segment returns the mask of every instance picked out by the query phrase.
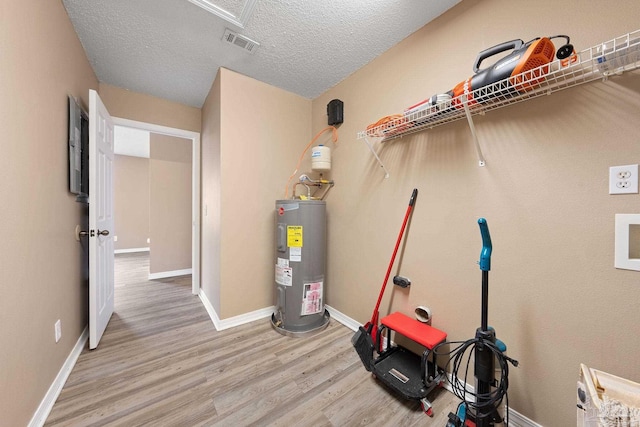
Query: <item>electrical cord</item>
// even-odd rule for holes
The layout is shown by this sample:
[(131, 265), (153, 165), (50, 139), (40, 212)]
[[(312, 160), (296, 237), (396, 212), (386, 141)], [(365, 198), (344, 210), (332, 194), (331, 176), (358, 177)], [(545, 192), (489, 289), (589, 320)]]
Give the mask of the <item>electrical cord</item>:
[[(444, 342), (436, 346), (433, 351), (436, 356), (450, 356), (444, 368), (452, 374), (447, 379), (454, 394), (469, 408), (473, 409), (476, 418), (480, 418), (490, 416), (494, 409), (499, 407), (504, 399), (506, 404), (506, 421), (505, 425), (509, 425), (508, 421), (508, 376), (509, 370), (508, 363), (511, 363), (514, 367), (518, 367), (518, 361), (507, 356), (490, 340), (476, 337), (465, 341)], [(467, 388), (471, 358), (475, 351), (476, 347), (483, 347), (488, 349), (493, 353), (500, 369), (500, 377), (496, 387), (488, 393), (470, 392)], [(447, 352), (439, 352), (441, 346), (453, 344), (458, 346)], [(466, 359), (466, 365), (464, 369), (464, 378), (462, 381), (458, 375)]]

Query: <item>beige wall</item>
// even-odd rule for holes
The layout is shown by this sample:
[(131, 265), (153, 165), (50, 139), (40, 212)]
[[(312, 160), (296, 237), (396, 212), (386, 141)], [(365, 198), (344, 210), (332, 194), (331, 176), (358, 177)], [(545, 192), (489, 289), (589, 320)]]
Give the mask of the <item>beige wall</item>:
[[(413, 186), (420, 190), (399, 272), (414, 280), (409, 291), (388, 288), (383, 310), (396, 309), (409, 313), (418, 304), (428, 304), (435, 313), (434, 325), (448, 331), (450, 339), (470, 339), (479, 323), (480, 273), (476, 264), (481, 244), (475, 220), (482, 215), (488, 219), (494, 243), (490, 289), (490, 321), (521, 365), (511, 373), (510, 403), (516, 410), (547, 427), (575, 424), (575, 383), (579, 362), (640, 382), (640, 368), (634, 357), (640, 345), (638, 334), (638, 273), (613, 269), (613, 214), (638, 212), (639, 195), (608, 196), (607, 187), (608, 166), (639, 162), (637, 119), (640, 115), (640, 80), (637, 73), (568, 90), (477, 117), (476, 124), (488, 164), (479, 169), (467, 126), (462, 121), (377, 147), (392, 176), (386, 181), (364, 144), (354, 136), (368, 124), (438, 92), (445, 91), (468, 76), (477, 52), (504, 40), (567, 33), (579, 50), (637, 28), (640, 5), (633, 1), (612, 5), (605, 1), (515, 3), (504, 0), (467, 0), (312, 102), (224, 69), (220, 71), (202, 110), (100, 84), (99, 93), (113, 116), (203, 132), (203, 270), (203, 288), (222, 319), (273, 305), (273, 207), (309, 138), (326, 125), (326, 103), (335, 97), (345, 101), (345, 123), (340, 129), (340, 141), (333, 151), (335, 187), (328, 198), (329, 231), (327, 303), (363, 322), (369, 318)], [(0, 162), (2, 217), (0, 331), (0, 356), (0, 414), (7, 425), (26, 425), (87, 323), (86, 271), (81, 268), (86, 253), (72, 236), (76, 224), (84, 225), (86, 210), (67, 190), (67, 93), (81, 98), (86, 107), (88, 89), (99, 86), (61, 3), (28, 0), (0, 5), (0, 94), (0, 127), (4, 132)], [(52, 325), (61, 318), (64, 338), (56, 345)]]
[[(114, 249), (151, 248), (150, 265), (150, 273), (160, 273), (191, 268), (192, 154), (192, 140), (151, 133), (150, 138), (151, 159), (145, 158), (117, 155), (114, 162), (115, 225), (118, 238)], [(146, 239), (151, 238), (151, 245)]]
[[(310, 139), (311, 101), (228, 70), (221, 69), (203, 108), (203, 208), (214, 207), (203, 219), (203, 242), (202, 260), (221, 264), (219, 273), (203, 265), (203, 289), (222, 319), (273, 305), (273, 246), (275, 201), (284, 197), (284, 190), (288, 177), (294, 169), (298, 158)], [(219, 253), (214, 252), (219, 249), (205, 241), (218, 236), (220, 240)]]
[[(5, 242), (0, 251), (0, 270), (3, 274), (0, 303), (0, 370), (0, 423), (4, 425), (27, 425), (87, 324), (88, 279), (86, 242), (78, 243), (73, 236), (76, 225), (87, 227), (87, 206), (79, 204), (68, 191), (67, 112), (67, 95), (78, 97), (86, 110), (89, 89), (97, 89), (113, 116), (199, 132), (201, 119), (199, 109), (105, 85), (99, 85), (61, 2), (57, 1), (43, 3), (28, 0), (23, 2), (3, 2), (0, 8), (0, 77), (0, 127), (3, 131), (2, 155), (0, 159), (0, 196), (3, 200), (0, 230)], [(59, 318), (62, 325), (62, 340), (56, 344), (54, 338), (54, 324)]]
[(150, 207), (149, 188), (149, 158), (120, 155), (116, 155), (114, 159), (114, 220), (115, 234), (119, 239), (113, 244), (116, 250), (122, 249), (145, 248), (149, 247), (147, 240), (149, 236), (149, 211)]
[[(67, 94), (78, 97), (86, 109), (89, 89), (97, 89), (98, 83), (63, 7), (61, 1), (46, 2), (27, 0), (18, 2), (3, 2), (0, 6), (0, 120), (2, 139), (0, 145), (0, 197), (2, 201), (0, 231), (3, 242), (0, 249), (1, 292), (0, 307), (0, 424), (10, 426), (27, 425), (87, 323), (88, 296), (87, 273), (82, 267), (86, 256), (86, 248), (75, 240), (74, 231), (76, 224), (86, 226), (86, 205), (79, 204), (68, 190), (68, 119)], [(59, 318), (62, 326), (62, 340), (56, 344), (54, 337), (54, 324)]]
[(99, 83), (99, 94), (105, 105), (113, 117), (123, 118), (143, 122), (185, 130), (200, 132), (201, 122), (201, 110), (197, 108), (188, 106), (152, 96), (134, 92), (103, 83)]
[[(201, 110), (199, 109), (148, 95), (133, 92), (106, 84), (100, 83), (99, 93), (105, 105), (112, 116), (132, 120), (196, 132), (201, 132)], [(180, 239), (179, 248), (185, 248), (180, 251), (180, 256), (171, 260), (174, 255), (165, 252), (172, 250), (162, 245), (155, 245), (155, 253), (158, 257), (151, 253), (150, 272), (159, 272), (179, 270), (191, 268), (191, 226), (187, 232), (180, 232)], [(158, 168), (161, 164), (179, 174), (181, 181), (185, 180), (186, 166), (183, 162), (156, 162), (154, 167), (150, 165), (151, 183), (156, 179), (160, 180), (168, 178), (161, 173), (162, 167)], [(179, 197), (186, 205), (178, 207), (162, 208), (159, 212), (167, 212), (167, 209), (179, 209), (183, 214), (188, 208), (189, 216), (191, 211), (191, 187), (189, 187), (188, 200), (185, 193), (181, 193)], [(166, 220), (152, 215), (150, 220), (152, 228), (166, 224)], [(166, 233), (158, 232), (157, 236), (160, 240), (169, 238)], [(188, 247), (182, 242), (188, 234), (189, 238)], [(160, 206), (155, 206), (153, 200), (151, 209), (160, 209)], [(168, 180), (165, 184), (175, 188), (173, 183)], [(152, 134), (152, 138), (162, 137), (158, 134)], [(176, 264), (183, 267), (173, 268)], [(150, 247), (154, 246), (152, 238)], [(157, 195), (159, 187), (155, 187)], [(188, 154), (191, 160), (191, 150)], [(189, 163), (189, 171), (192, 169)]]
[(149, 232), (151, 240), (150, 273), (157, 273), (188, 269), (192, 266), (191, 254), (192, 192), (192, 140), (151, 133), (150, 138), (149, 178), (150, 188), (150, 225)]
[(391, 174), (387, 180), (363, 142), (356, 139), (356, 133), (385, 115), (396, 113), (436, 93), (444, 92), (470, 75), (477, 52), (505, 40), (569, 33), (578, 51), (638, 28), (640, 3), (595, 1), (558, 2), (547, 0), (530, 3), (501, 0), (465, 1), (312, 102), (314, 132), (326, 125), (326, 104), (335, 97), (345, 101), (345, 122), (340, 129), (340, 143), (333, 151), (333, 177), (337, 184), (328, 199), (328, 304), (362, 322), (369, 320), (413, 187), (420, 190), (399, 271), (414, 282), (408, 290), (388, 288), (381, 314), (397, 309), (410, 314), (417, 305), (426, 304), (434, 310), (434, 325), (448, 332), (450, 341), (472, 338), (480, 322), (481, 273), (477, 264), (481, 247), (477, 218), (487, 217), (494, 247), (489, 283), (489, 322), (508, 346), (508, 353), (522, 363), (511, 370), (509, 400), (514, 409), (544, 426), (570, 426), (576, 423), (576, 381), (580, 363), (640, 382), (640, 367), (636, 355), (640, 346), (639, 321), (640, 273), (613, 268), (614, 214), (639, 212), (640, 195), (612, 196), (608, 195), (608, 166), (639, 163), (640, 74), (635, 73), (592, 83), (495, 111), (474, 120), (488, 165), (480, 169), (468, 127), (463, 120), (375, 147)]

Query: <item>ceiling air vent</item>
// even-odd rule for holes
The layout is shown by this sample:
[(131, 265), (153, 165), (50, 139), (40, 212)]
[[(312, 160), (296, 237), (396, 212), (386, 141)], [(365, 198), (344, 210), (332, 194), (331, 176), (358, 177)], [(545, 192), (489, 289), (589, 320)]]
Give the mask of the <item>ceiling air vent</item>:
[(253, 54), (260, 45), (258, 42), (252, 40), (247, 37), (236, 33), (227, 28), (223, 36), (223, 41), (229, 43), (245, 50)]

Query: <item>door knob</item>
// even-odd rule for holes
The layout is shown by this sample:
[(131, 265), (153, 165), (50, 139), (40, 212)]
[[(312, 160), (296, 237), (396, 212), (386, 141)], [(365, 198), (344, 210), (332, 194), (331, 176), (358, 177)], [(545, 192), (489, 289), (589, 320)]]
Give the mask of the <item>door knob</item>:
[[(96, 231), (94, 230), (87, 231), (81, 230), (79, 225), (77, 225), (75, 229), (75, 237), (77, 241), (80, 241), (80, 237), (82, 236), (86, 236), (93, 237), (96, 235)], [(97, 234), (103, 236), (107, 236), (111, 233), (107, 230), (97, 230)]]
[(77, 241), (80, 241), (80, 237), (89, 235), (89, 233), (90, 232), (81, 230), (79, 225), (77, 225), (75, 229), (75, 237)]

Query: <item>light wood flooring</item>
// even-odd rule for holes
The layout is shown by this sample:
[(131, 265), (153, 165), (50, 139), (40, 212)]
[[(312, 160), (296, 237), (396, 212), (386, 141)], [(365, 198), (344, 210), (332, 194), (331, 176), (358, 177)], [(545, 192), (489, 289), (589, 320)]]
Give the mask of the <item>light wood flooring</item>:
[(417, 402), (405, 400), (392, 394), (366, 371), (350, 342), (352, 331), (332, 319), (326, 330), (315, 336), (302, 338), (286, 337), (274, 331), (268, 318), (223, 331), (216, 331), (199, 298), (191, 295), (191, 276), (148, 281), (148, 254), (116, 255), (116, 288), (115, 311), (98, 348), (82, 352), (47, 420), (45, 426), (287, 426), (445, 426), (448, 412), (454, 410), (458, 402), (452, 394), (440, 388), (432, 394), (435, 416), (430, 418), (423, 414)]

